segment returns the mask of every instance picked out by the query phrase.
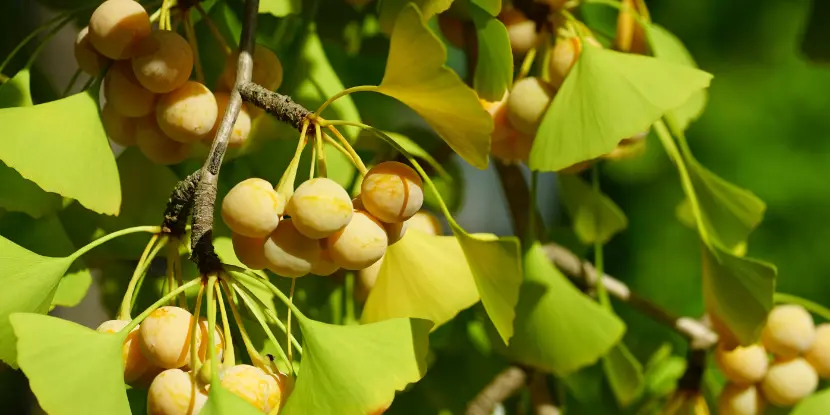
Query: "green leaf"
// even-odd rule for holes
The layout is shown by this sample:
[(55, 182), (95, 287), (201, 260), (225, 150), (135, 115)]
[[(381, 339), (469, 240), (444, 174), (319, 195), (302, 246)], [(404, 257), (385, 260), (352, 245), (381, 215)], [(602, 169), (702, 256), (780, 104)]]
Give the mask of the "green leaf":
[(233, 393), (225, 389), (216, 382), (211, 386), (208, 396), (208, 399), (203, 408), (198, 415), (224, 415), (228, 414), (241, 415), (261, 415), (262, 412), (245, 400)]
[(830, 408), (830, 389), (825, 389), (809, 396), (797, 404), (790, 413), (790, 415), (821, 415), (826, 414), (828, 406)]
[(624, 230), (628, 225), (627, 218), (620, 208), (606, 195), (594, 191), (591, 186), (576, 175), (567, 175), (563, 174), (557, 176), (559, 180), (562, 202), (572, 220), (575, 233), (583, 244), (606, 243), (616, 234)]
[(381, 0), (379, 7), (379, 22), (382, 31), (388, 35), (392, 33), (398, 17), (402, 10), (410, 3), (417, 5), (418, 9), (423, 12), (423, 22), (427, 21), (435, 15), (448, 10), (454, 0)]
[(26, 69), (22, 69), (15, 76), (8, 80), (0, 86), (0, 108), (21, 107), (33, 106), (30, 89), (30, 72)]
[(625, 344), (621, 342), (611, 349), (609, 353), (602, 358), (603, 368), (614, 396), (621, 407), (625, 407), (639, 397), (643, 391), (644, 379), (642, 364), (635, 358)]
[[(513, 55), (507, 30), (503, 23), (494, 17), (500, 9), (500, 4), (498, 4), (499, 8), (491, 15), (477, 7), (470, 7), (471, 13), (476, 30), (478, 50), (473, 85), (480, 98), (489, 101), (500, 101), (512, 83), (514, 70), (513, 65)], [(500, 3), (500, 1), (495, 1), (490, 3)]]
[(435, 325), (433, 330), (455, 317), (460, 311), (469, 307), (479, 301), (479, 296), (471, 270), (467, 263), (459, 260), (464, 254), (457, 239), (452, 236), (438, 236), (428, 235), (417, 230), (410, 229), (400, 241), (388, 247), (383, 259), (376, 282), (370, 293), (363, 310), (362, 322), (367, 323), (401, 317), (420, 318), (433, 321)]
[(800, 50), (805, 57), (814, 63), (825, 64), (830, 62), (830, 49), (827, 44), (826, 40), (830, 34), (830, 28), (827, 24), (828, 19), (830, 19), (830, 4), (818, 1), (812, 1), (809, 13), (805, 16), (809, 16), (801, 43)]
[(677, 108), (683, 104), (697, 91), (708, 87), (712, 76), (705, 72), (685, 66), (651, 57), (622, 53), (590, 46), (585, 48), (544, 116), (532, 148), (529, 165), (533, 170), (556, 171), (580, 162), (598, 157), (611, 151), (622, 139), (633, 136), (645, 130), (667, 112)]
[(63, 99), (34, 106), (0, 109), (0, 125), (4, 125), (4, 138), (0, 142), (0, 159), (20, 173), (23, 177), (36, 183), (43, 189), (77, 200), (86, 207), (97, 212), (111, 215), (118, 214), (121, 203), (121, 194), (115, 160), (99, 117), (98, 105), (90, 90)]
[(268, 13), (277, 17), (283, 17), (292, 14), (299, 14), (302, 9), (302, 0), (262, 0), (259, 5), (259, 13)]
[(62, 201), (59, 195), (52, 193), (45, 192), (33, 182), (25, 179), (15, 170), (0, 162), (0, 183), (2, 183), (2, 188), (0, 188), (0, 207), (11, 212), (22, 212), (34, 218), (39, 218), (55, 211), (61, 207)]
[(566, 376), (597, 361), (619, 343), (625, 330), (625, 325), (616, 315), (605, 309), (573, 286), (560, 271), (553, 266), (538, 243), (534, 243), (524, 254), (524, 279), (516, 312), (515, 333), (507, 350), (509, 356), (519, 362), (551, 372), (558, 376)]
[(485, 11), (490, 15), (494, 17), (500, 13), (502, 9), (502, 0), (468, 0), (473, 4)]
[(69, 321), (49, 316), (27, 313), (13, 313), (10, 318), (18, 343), (18, 357), (20, 366), (27, 377), (31, 388), (45, 412), (51, 414), (130, 414), (130, 408), (123, 382), (122, 345), (128, 333), (124, 332), (110, 334), (102, 333)]
[[(416, 141), (400, 133), (388, 131), (383, 131), (383, 133), (390, 137), (406, 151), (406, 152), (415, 157), (423, 160), (439, 174), (445, 179), (452, 180), (451, 177), (444, 167), (426, 150), (419, 145)], [(360, 136), (360, 140), (364, 140), (368, 141), (377, 136), (369, 131), (363, 131)]]
[(392, 34), (389, 55), (384, 77), (377, 91), (397, 99), (407, 105), (420, 115), (456, 153), (475, 167), (482, 169), (487, 167), (493, 120), (481, 105), (474, 91), (464, 84), (457, 74), (445, 66), (446, 50), (440, 41), (423, 23), (422, 14), (415, 5), (409, 4), (400, 12)]
[(667, 396), (676, 389), (677, 383), (685, 372), (686, 366), (686, 360), (682, 357), (671, 354), (671, 347), (669, 343), (665, 344), (652, 355), (646, 365), (644, 376), (644, 381), (645, 393), (650, 396), (659, 398)]
[(303, 356), (296, 384), (283, 410), (287, 414), (365, 414), (385, 408), (393, 401), (395, 390), (402, 390), (408, 384), (418, 381), (426, 373), (426, 356), (428, 349), (428, 334), (432, 326), (431, 322), (418, 319), (396, 319), (358, 326), (336, 326), (297, 316), (304, 338)]

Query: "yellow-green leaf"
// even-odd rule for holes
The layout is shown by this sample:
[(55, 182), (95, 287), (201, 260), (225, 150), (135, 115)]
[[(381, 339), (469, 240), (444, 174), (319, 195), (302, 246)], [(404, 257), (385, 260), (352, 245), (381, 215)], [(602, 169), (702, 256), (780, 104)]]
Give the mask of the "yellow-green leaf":
[(259, 13), (267, 13), (277, 17), (283, 17), (292, 14), (299, 14), (302, 9), (302, 0), (262, 0), (259, 5)]
[(500, 101), (512, 83), (514, 70), (513, 63), (513, 55), (507, 30), (503, 23), (477, 6), (471, 6), (470, 11), (476, 30), (478, 51), (473, 84), (480, 98), (491, 102)]
[(790, 415), (823, 415), (827, 412), (827, 408), (830, 407), (830, 389), (825, 389), (815, 393), (812, 395), (807, 397), (795, 406), (790, 413)]
[(423, 21), (425, 22), (435, 15), (448, 10), (454, 0), (381, 0), (379, 8), (379, 19), (381, 30), (388, 35), (392, 34), (398, 16), (407, 4), (412, 3), (418, 6), (419, 10), (423, 12)]
[(644, 383), (644, 377), (642, 364), (636, 359), (624, 343), (620, 342), (606, 355), (602, 359), (603, 368), (612, 391), (618, 403), (622, 407), (626, 407), (642, 394)]
[(422, 117), (455, 152), (472, 165), (482, 169), (487, 167), (491, 133), (493, 128), (493, 120), (479, 102), (476, 93), (461, 80), (456, 73), (445, 66), (446, 50), (440, 41), (424, 24), (421, 13), (414, 4), (409, 4), (399, 13), (391, 38), (390, 50), (383, 80), (377, 90), (406, 104)]
[(502, 8), (502, 0), (469, 0), (470, 3), (475, 5), (485, 11), (492, 16), (497, 16), (501, 12)]
[(590, 185), (577, 176), (573, 175), (558, 175), (561, 193), (561, 199), (573, 223), (574, 231), (583, 244), (606, 243), (617, 233), (623, 231), (628, 225), (627, 218), (620, 208), (606, 195), (594, 191)]
[(239, 415), (261, 415), (262, 412), (245, 400), (233, 393), (228, 391), (217, 382), (212, 385), (208, 395), (208, 399), (199, 415), (224, 415), (228, 414)]
[(8, 80), (0, 86), (0, 108), (22, 107), (33, 106), (30, 90), (30, 72), (26, 69), (22, 69), (15, 76)]

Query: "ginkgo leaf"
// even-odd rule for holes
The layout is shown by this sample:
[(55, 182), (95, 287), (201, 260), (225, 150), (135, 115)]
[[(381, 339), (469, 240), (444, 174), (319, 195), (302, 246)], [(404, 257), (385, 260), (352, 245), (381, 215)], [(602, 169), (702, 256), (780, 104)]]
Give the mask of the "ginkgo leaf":
[[(476, 31), (478, 50), (473, 85), (480, 98), (491, 102), (500, 101), (512, 83), (514, 70), (513, 65), (513, 55), (507, 30), (503, 23), (477, 6), (470, 6), (470, 12)], [(496, 13), (501, 9), (499, 4)], [(492, 1), (488, 3), (501, 3)]]
[(574, 231), (583, 244), (606, 243), (617, 233), (623, 231), (628, 225), (627, 218), (620, 208), (608, 196), (594, 191), (589, 184), (576, 175), (558, 175), (561, 193), (561, 199), (573, 223)]
[(401, 317), (409, 317), (426, 319), (434, 322), (434, 329), (450, 320), (462, 310), (467, 308), (479, 301), (479, 296), (471, 270), (467, 262), (458, 260), (464, 255), (457, 239), (452, 236), (435, 236), (426, 234), (415, 229), (410, 229), (401, 240), (387, 248), (377, 279), (364, 306), (361, 321), (367, 323)]
[(262, 415), (262, 412), (245, 400), (220, 386), (218, 382), (214, 382), (210, 388), (207, 401), (198, 415), (224, 415), (228, 414), (239, 415)]
[(292, 14), (299, 14), (302, 9), (302, 0), (262, 0), (259, 5), (259, 13), (267, 13), (277, 17), (283, 17)]
[(47, 413), (56, 415), (85, 414), (130, 414), (130, 407), (124, 387), (122, 355), (122, 345), (128, 333), (101, 333), (67, 320), (33, 313), (14, 313), (9, 318), (18, 342), (18, 360), (41, 407)]
[(610, 352), (602, 358), (603, 368), (612, 391), (618, 403), (622, 407), (626, 407), (642, 394), (644, 383), (644, 377), (642, 364), (633, 355), (624, 343), (621, 342), (612, 348)]
[(623, 139), (633, 136), (645, 130), (666, 113), (684, 104), (694, 92), (708, 87), (712, 76), (705, 72), (686, 66), (646, 56), (622, 53), (595, 47), (586, 47), (555, 96), (543, 119), (536, 136), (530, 156), (529, 165), (532, 169), (542, 171), (557, 171), (582, 161), (592, 159), (608, 153)]
[(509, 356), (519, 362), (551, 372), (558, 376), (565, 376), (596, 362), (605, 355), (620, 341), (625, 330), (625, 325), (617, 316), (589, 298), (575, 287), (552, 265), (539, 244), (534, 242), (524, 254), (524, 279), (516, 311), (515, 332), (507, 350)]
[(438, 38), (423, 23), (422, 14), (414, 4), (407, 4), (399, 14), (391, 38), (391, 44), (384, 76), (377, 91), (403, 102), (421, 116), (458, 155), (477, 168), (487, 168), (493, 120), (481, 105), (475, 92), (460, 79), (457, 74), (445, 66), (446, 50)]
[(471, 4), (475, 5), (485, 11), (492, 16), (497, 16), (501, 12), (502, 8), (502, 0), (469, 0)]
[(432, 326), (431, 322), (418, 319), (395, 319), (364, 325), (337, 326), (298, 316), (304, 340), (302, 361), (294, 388), (282, 412), (288, 415), (311, 414), (327, 415), (344, 414), (368, 414), (387, 408), (394, 398), (395, 391), (400, 391), (408, 384), (418, 381), (426, 373), (426, 356), (428, 349), (428, 334)]
[(0, 85), (0, 108), (21, 107), (33, 106), (30, 89), (30, 72), (26, 69), (22, 69), (13, 77)]
[(796, 405), (789, 414), (792, 415), (825, 415), (829, 406), (830, 408), (830, 389), (824, 389), (813, 394), (805, 398)]
[(121, 194), (115, 160), (99, 116), (98, 104), (89, 90), (59, 100), (33, 106), (0, 109), (0, 125), (4, 126), (3, 138), (0, 142), (0, 160), (17, 171), (25, 178), (34, 182), (44, 190), (75, 199), (89, 209), (101, 213), (113, 215), (118, 213), (121, 205)]
[[(400, 133), (388, 131), (382, 131), (382, 133), (390, 137), (402, 148), (411, 155), (424, 161), (440, 175), (447, 179), (451, 179), (451, 177), (446, 170), (428, 151), (423, 148), (414, 140)], [(376, 135), (369, 131), (365, 131), (360, 135), (359, 139), (369, 141)], [(382, 140), (378, 140), (377, 143), (382, 143)]]
[(422, 18), (425, 23), (435, 15), (448, 10), (454, 0), (381, 0), (380, 3), (378, 15), (381, 30), (388, 35), (392, 34), (397, 19), (401, 11), (410, 3), (417, 5), (418, 9), (422, 11)]

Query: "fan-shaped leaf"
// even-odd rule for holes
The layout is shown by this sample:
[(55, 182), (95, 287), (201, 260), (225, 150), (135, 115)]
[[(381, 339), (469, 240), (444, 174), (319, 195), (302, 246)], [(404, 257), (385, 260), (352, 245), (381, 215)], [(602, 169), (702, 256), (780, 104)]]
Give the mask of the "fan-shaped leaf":
[(209, 392), (208, 399), (199, 415), (224, 415), (228, 414), (241, 415), (261, 415), (262, 412), (245, 400), (231, 392), (223, 388), (217, 382), (212, 384)]
[(432, 17), (447, 10), (452, 4), (453, 0), (381, 0), (379, 8), (379, 19), (381, 30), (388, 35), (392, 34), (397, 19), (400, 13), (408, 3), (412, 3), (418, 6), (419, 10), (423, 13), (422, 17), (424, 22), (428, 21)]
[(497, 16), (501, 12), (502, 8), (502, 0), (468, 0), (473, 4), (485, 11), (492, 16)]
[(573, 223), (574, 231), (583, 244), (606, 243), (617, 233), (625, 229), (628, 224), (626, 216), (618, 206), (609, 198), (605, 195), (594, 191), (590, 185), (577, 176), (573, 175), (558, 175), (561, 192), (561, 197), (564, 205)]
[(26, 69), (22, 69), (15, 76), (8, 80), (0, 86), (0, 108), (21, 107), (33, 106), (30, 89), (30, 72)]
[(267, 13), (277, 17), (283, 17), (292, 14), (297, 14), (301, 12), (302, 8), (302, 0), (262, 0), (259, 5), (259, 13)]
[(602, 357), (603, 368), (612, 391), (618, 403), (621, 407), (625, 407), (640, 396), (643, 390), (644, 382), (644, 377), (642, 364), (635, 358), (625, 344), (620, 342), (606, 355)]
[(790, 413), (790, 415), (822, 415), (826, 413), (829, 406), (830, 408), (830, 389), (824, 389), (806, 398), (797, 404)]
[(502, 22), (478, 7), (472, 6), (470, 10), (476, 30), (478, 50), (478, 59), (476, 64), (473, 84), (480, 98), (490, 101), (500, 101), (505, 93), (512, 83), (514, 69), (513, 64), (513, 55), (507, 30)]

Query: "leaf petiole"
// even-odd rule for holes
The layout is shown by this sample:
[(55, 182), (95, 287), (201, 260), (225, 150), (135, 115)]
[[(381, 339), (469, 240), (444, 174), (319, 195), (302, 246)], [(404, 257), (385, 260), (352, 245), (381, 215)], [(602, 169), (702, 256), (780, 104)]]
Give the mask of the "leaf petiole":
[[(239, 283), (234, 285), (235, 290), (244, 292), (249, 300), (255, 303), (257, 308), (262, 311), (265, 316), (275, 325), (281, 330), (283, 334), (287, 334), (287, 329), (283, 322), (279, 320), (275, 313), (271, 310), (244, 284), (239, 281), (242, 279), (248, 279), (250, 282), (262, 284), (260, 280), (252, 277), (246, 273), (241, 271), (233, 271), (233, 278)], [(302, 354), (302, 348), (295, 336), (291, 336), (290, 339), (295, 348), (301, 356)]]
[[(328, 129), (336, 136), (342, 145), (343, 150), (345, 150), (355, 166), (363, 177), (366, 174), (367, 170), (362, 160), (348, 141), (336, 128), (335, 126), (329, 123), (326, 127)], [(323, 123), (328, 123), (328, 121), (322, 120)]]
[(275, 188), (278, 194), (282, 195), (287, 202), (293, 194), (295, 181), (299, 163), (303, 150), (307, 142), (307, 136), (309, 124), (309, 120), (304, 120), (299, 140), (293, 157), (289, 165), (283, 174)]
[(316, 116), (321, 116), (323, 111), (330, 105), (340, 98), (355, 92), (363, 92), (376, 91), (378, 87), (373, 85), (367, 85), (363, 86), (358, 86), (347, 88), (331, 97), (322, 104), (315, 112)]
[(198, 357), (197, 342), (197, 334), (199, 330), (199, 317), (201, 313), (202, 301), (205, 290), (205, 284), (201, 285), (197, 294), (195, 308), (193, 313), (194, 319), (191, 329), (190, 348), (190, 359), (191, 361), (190, 365), (193, 373), (198, 373), (202, 363)]
[(159, 226), (138, 226), (117, 231), (104, 236), (90, 243), (79, 249), (69, 257), (74, 261), (94, 248), (102, 244), (118, 237), (134, 233), (146, 232), (149, 233), (158, 234), (162, 231)]
[[(233, 300), (235, 297), (233, 292), (229, 289), (228, 284), (224, 281), (222, 281), (221, 285), (228, 299), (228, 303), (233, 316), (241, 335), (243, 343), (250, 358), (256, 367), (262, 367), (265, 363), (265, 359), (260, 354), (253, 345), (248, 334), (241, 316), (237, 307)], [(229, 283), (233, 284), (233, 280)], [(280, 355), (284, 355), (283, 351)]]
[(145, 319), (154, 311), (160, 307), (165, 303), (180, 293), (185, 291), (195, 285), (202, 282), (200, 278), (191, 280), (161, 298), (143, 312), (122, 329), (121, 332), (126, 332), (128, 333)]

